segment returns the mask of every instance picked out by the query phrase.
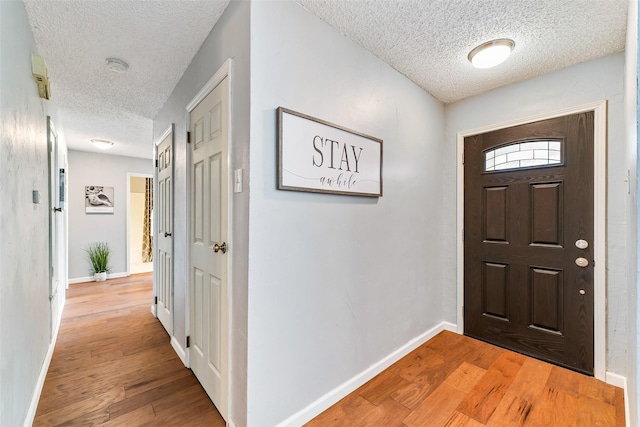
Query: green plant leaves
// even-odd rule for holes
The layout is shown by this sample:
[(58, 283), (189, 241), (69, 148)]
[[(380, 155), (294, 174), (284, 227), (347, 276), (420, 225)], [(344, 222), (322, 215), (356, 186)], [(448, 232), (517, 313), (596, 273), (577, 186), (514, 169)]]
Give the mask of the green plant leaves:
[(110, 272), (111, 268), (109, 265), (110, 249), (108, 243), (104, 242), (98, 242), (89, 245), (85, 250), (88, 255), (92, 268), (92, 273), (95, 274), (95, 273)]

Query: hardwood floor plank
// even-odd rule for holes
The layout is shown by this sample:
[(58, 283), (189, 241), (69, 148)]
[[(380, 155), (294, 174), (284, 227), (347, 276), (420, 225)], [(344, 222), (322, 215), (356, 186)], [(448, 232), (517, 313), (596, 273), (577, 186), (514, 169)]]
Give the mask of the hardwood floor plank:
[(441, 385), (423, 401), (421, 405), (410, 414), (404, 421), (407, 426), (412, 427), (419, 427), (428, 426), (435, 427), (444, 426), (451, 414), (465, 397), (466, 393), (451, 385), (445, 382)]
[[(112, 402), (124, 398), (124, 388), (116, 386), (108, 390), (107, 392), (96, 395), (92, 395), (84, 399), (69, 404), (65, 406), (61, 406), (54, 408), (48, 412), (36, 417), (33, 426), (45, 426), (60, 425), (76, 419), (80, 419), (87, 414), (91, 414), (90, 418), (98, 422), (102, 422), (109, 419), (108, 405)], [(84, 425), (90, 425), (93, 423), (84, 423)], [(102, 415), (100, 417), (95, 411)]]
[(486, 372), (486, 370), (467, 362), (463, 362), (458, 369), (457, 369), (450, 375), (446, 378), (445, 382), (450, 385), (455, 387), (468, 394), (475, 386), (479, 380), (483, 377)]
[(457, 410), (462, 413), (484, 424), (486, 424), (500, 402), (525, 360), (525, 356), (511, 352), (504, 352), (496, 360), (477, 384), (460, 404)]
[(390, 397), (390, 396), (395, 393), (403, 390), (411, 384), (403, 378), (395, 374), (389, 370), (385, 370), (366, 384), (356, 391), (358, 394), (370, 402), (374, 405), (378, 405)]
[(473, 419), (455, 410), (445, 424), (444, 427), (483, 427), (484, 425)]
[(115, 419), (114, 418), (97, 425), (106, 427), (129, 426), (153, 425), (157, 421), (152, 405), (148, 404)]

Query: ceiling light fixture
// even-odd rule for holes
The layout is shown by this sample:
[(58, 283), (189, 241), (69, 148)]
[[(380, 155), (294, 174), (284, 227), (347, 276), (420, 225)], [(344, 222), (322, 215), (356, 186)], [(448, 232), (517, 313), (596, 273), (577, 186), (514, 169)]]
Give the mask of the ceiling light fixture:
[(129, 66), (125, 61), (115, 58), (107, 58), (106, 61), (106, 66), (108, 70), (119, 74), (124, 73), (128, 70)]
[(91, 143), (96, 147), (100, 149), (105, 150), (110, 148), (115, 144), (111, 141), (96, 139), (91, 139)]
[(474, 67), (482, 69), (490, 68), (498, 65), (506, 60), (515, 46), (515, 42), (510, 39), (496, 39), (482, 44), (474, 48), (468, 55), (468, 59)]

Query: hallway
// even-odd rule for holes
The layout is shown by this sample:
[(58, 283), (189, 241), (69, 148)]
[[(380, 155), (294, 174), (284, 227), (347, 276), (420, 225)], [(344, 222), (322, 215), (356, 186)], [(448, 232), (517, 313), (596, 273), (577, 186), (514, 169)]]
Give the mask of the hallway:
[(158, 321), (150, 314), (150, 303), (152, 299), (152, 274), (143, 274), (121, 279), (113, 279), (100, 283), (92, 282), (70, 285), (58, 338), (37, 411), (33, 426), (80, 425), (188, 425), (225, 426), (224, 422), (190, 370), (184, 367), (171, 346), (168, 336)]

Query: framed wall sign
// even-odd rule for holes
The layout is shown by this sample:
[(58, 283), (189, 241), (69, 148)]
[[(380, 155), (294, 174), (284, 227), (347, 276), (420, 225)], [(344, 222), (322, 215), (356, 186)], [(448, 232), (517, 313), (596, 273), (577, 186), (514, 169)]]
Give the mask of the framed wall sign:
[(277, 111), (278, 123), (278, 189), (287, 190), (363, 196), (374, 197), (382, 197), (382, 140), (294, 111), (279, 107)]
[(85, 213), (89, 214), (98, 213), (114, 214), (114, 187), (110, 187), (89, 185), (90, 186), (85, 186)]

